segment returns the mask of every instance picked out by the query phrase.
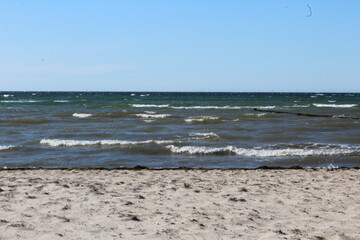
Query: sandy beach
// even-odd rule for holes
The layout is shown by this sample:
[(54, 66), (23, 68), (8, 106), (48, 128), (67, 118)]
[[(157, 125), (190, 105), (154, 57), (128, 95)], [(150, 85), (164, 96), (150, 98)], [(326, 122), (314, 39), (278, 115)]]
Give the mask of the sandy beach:
[(253, 170), (83, 170), (0, 170), (0, 239), (226, 239), (360, 239), (359, 215), (360, 211), (360, 169), (315, 170), (309, 169), (268, 170), (264, 169)]

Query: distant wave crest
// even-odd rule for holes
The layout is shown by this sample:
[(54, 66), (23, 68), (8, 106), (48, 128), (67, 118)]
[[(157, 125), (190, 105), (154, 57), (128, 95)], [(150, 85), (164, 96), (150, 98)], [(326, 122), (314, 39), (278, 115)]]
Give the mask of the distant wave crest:
[(340, 108), (350, 108), (355, 107), (358, 105), (356, 104), (325, 104), (313, 103), (314, 106), (319, 107)]
[(258, 108), (265, 109), (273, 109), (277, 107), (275, 106), (232, 106), (228, 105), (224, 106), (210, 106), (212, 105), (206, 106), (172, 106), (168, 104), (157, 105), (155, 104), (131, 104), (132, 107), (141, 108), (163, 108), (182, 109), (212, 109), (216, 110), (217, 109), (227, 109), (231, 110), (244, 109)]
[(12, 149), (17, 148), (17, 146), (11, 145), (0, 145), (0, 151), (4, 151)]
[(217, 120), (220, 118), (217, 116), (196, 116), (198, 117), (193, 117), (187, 118), (186, 117), (185, 122), (193, 123), (191, 122), (202, 122), (210, 120)]
[(40, 144), (48, 145), (53, 147), (66, 146), (87, 146), (100, 145), (98, 146), (105, 145), (132, 145), (151, 144), (172, 144), (177, 143), (177, 141), (169, 140), (152, 140), (138, 141), (116, 140), (74, 140), (54, 139), (41, 139)]
[(148, 104), (133, 104), (130, 106), (140, 108), (160, 108), (169, 107), (169, 105), (167, 104), (162, 105)]
[(207, 132), (209, 133), (190, 133), (189, 135), (194, 138), (197, 139), (218, 139), (220, 138), (216, 133), (212, 132)]
[(166, 118), (171, 116), (171, 114), (135, 114), (135, 116), (143, 118)]
[(79, 118), (85, 118), (93, 116), (91, 115), (93, 114), (81, 113), (75, 113), (71, 116)]

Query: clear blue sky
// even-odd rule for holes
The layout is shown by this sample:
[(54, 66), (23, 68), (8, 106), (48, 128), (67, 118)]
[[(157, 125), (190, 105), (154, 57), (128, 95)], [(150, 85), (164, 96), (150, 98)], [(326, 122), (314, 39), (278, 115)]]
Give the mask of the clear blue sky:
[(69, 91), (73, 90), (104, 91), (305, 91), (341, 91), (360, 92), (360, 1), (302, 0), (247, 0), (181, 0), (177, 1), (167, 0), (103, 0), (61, 0), (57, 1), (39, 0), (1, 0), (0, 5), (0, 90), (44, 90)]

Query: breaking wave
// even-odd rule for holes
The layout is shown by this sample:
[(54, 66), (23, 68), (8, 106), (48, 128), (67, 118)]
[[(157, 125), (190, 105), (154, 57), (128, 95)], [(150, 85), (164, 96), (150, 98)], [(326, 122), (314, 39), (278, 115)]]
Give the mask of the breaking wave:
[(227, 154), (248, 157), (295, 157), (318, 156), (347, 155), (354, 153), (360, 153), (360, 147), (358, 146), (336, 145), (322, 145), (314, 144), (304, 148), (293, 148), (289, 146), (285, 148), (240, 148), (232, 146), (220, 147), (193, 146), (180, 146), (180, 147), (172, 145), (166, 146), (172, 153), (182, 154), (199, 155), (218, 155)]
[(350, 108), (355, 107), (358, 105), (356, 104), (323, 104), (313, 103), (314, 106), (319, 107), (340, 108)]
[(152, 140), (138, 141), (116, 140), (73, 140), (53, 139), (41, 139), (40, 144), (48, 145), (53, 147), (66, 146), (89, 146), (100, 145), (98, 146), (107, 145), (132, 145), (151, 144), (169, 144), (180, 143), (179, 141), (167, 140)]
[[(263, 117), (267, 115), (267, 113), (257, 113), (259, 114), (252, 113), (248, 113), (244, 115), (247, 117)], [(239, 121), (239, 120), (240, 119), (236, 120)]]
[(150, 114), (146, 113), (148, 114), (134, 114), (135, 116), (145, 118), (166, 118), (171, 116), (171, 114)]
[(0, 145), (0, 151), (4, 151), (12, 149), (17, 148), (17, 146), (11, 145)]
[(194, 138), (195, 139), (220, 139), (220, 137), (216, 134), (212, 132), (208, 132), (210, 133), (190, 133), (189, 136)]
[(160, 108), (169, 107), (169, 104), (160, 105), (150, 104), (131, 104), (132, 107), (143, 108)]
[(168, 104), (159, 105), (151, 104), (131, 104), (132, 107), (143, 108), (163, 108), (182, 109), (228, 109), (232, 110), (241, 109), (249, 109), (253, 108), (268, 109), (273, 109), (277, 107), (275, 106), (228, 106), (230, 105), (224, 106), (172, 106)]
[(233, 110), (240, 109), (259, 108), (264, 109), (272, 109), (277, 107), (275, 106), (171, 106), (171, 108), (176, 109), (229, 109)]
[(191, 123), (194, 122), (202, 122), (212, 120), (219, 120), (219, 117), (215, 116), (200, 116), (196, 117), (192, 117), (184, 119), (186, 123), (187, 122)]
[(310, 104), (304, 105), (299, 105), (295, 104), (295, 105), (288, 106), (284, 106), (284, 107), (295, 108), (305, 108), (310, 107)]
[(85, 118), (93, 116), (91, 115), (93, 114), (81, 113), (75, 113), (71, 116), (79, 118)]

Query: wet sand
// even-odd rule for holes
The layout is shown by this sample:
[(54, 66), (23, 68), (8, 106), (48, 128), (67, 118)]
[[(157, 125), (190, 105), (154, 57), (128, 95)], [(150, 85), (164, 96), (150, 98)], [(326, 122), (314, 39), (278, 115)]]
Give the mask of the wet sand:
[(360, 239), (360, 169), (317, 170), (308, 169), (268, 170), (91, 170), (78, 170), (0, 170), (0, 239), (316, 239)]

